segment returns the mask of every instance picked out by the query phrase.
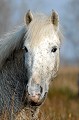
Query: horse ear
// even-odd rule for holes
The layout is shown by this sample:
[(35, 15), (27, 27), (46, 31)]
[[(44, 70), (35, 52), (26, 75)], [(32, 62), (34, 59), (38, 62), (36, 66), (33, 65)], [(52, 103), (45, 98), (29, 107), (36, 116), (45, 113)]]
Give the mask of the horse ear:
[(29, 25), (33, 18), (33, 16), (30, 10), (29, 10), (25, 16), (25, 18), (24, 19), (26, 24)]
[(59, 27), (59, 18), (58, 13), (53, 10), (52, 11), (51, 20), (55, 28), (56, 31)]

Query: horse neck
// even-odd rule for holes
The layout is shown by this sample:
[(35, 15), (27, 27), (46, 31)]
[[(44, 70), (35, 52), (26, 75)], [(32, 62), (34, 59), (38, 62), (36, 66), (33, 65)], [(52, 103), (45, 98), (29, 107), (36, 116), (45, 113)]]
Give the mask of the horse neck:
[[(13, 95), (14, 97), (14, 111), (18, 111), (20, 109), (20, 105), (22, 105), (22, 99), (25, 89), (27, 80), (25, 71), (24, 62), (24, 58), (23, 51), (21, 50), (17, 50), (19, 51), (15, 51), (6, 61), (1, 72), (2, 74), (0, 77), (1, 83), (2, 81), (1, 90), (2, 88), (1, 93), (3, 95), (1, 95), (5, 101), (6, 98), (6, 105), (7, 103), (6, 107), (7, 105), (9, 109), (10, 105), (10, 98), (11, 100)], [(5, 87), (6, 85), (6, 89)]]
[[(15, 77), (15, 79), (17, 79), (18, 80), (18, 77), (19, 77), (20, 80), (20, 75), (24, 73), (24, 56), (23, 56), (23, 53), (22, 50), (14, 51), (6, 61), (2, 69), (3, 73), (6, 72), (9, 74), (9, 76)], [(17, 77), (17, 76), (19, 76)]]

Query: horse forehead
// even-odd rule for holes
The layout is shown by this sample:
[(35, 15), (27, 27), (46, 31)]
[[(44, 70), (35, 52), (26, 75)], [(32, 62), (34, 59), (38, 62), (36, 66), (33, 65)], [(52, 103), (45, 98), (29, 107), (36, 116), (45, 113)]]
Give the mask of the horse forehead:
[(44, 26), (46, 25), (40, 26), (42, 25), (34, 26), (32, 29), (28, 30), (27, 38), (25, 42), (26, 47), (27, 45), (31, 47), (29, 48), (34, 48), (40, 45), (41, 44), (45, 44), (45, 47), (48, 43), (52, 43), (50, 42), (55, 43), (59, 43), (58, 36), (57, 36), (53, 27), (51, 24), (47, 24), (49, 25)]
[(32, 32), (31, 37), (32, 37), (31, 40), (31, 46), (33, 47), (39, 44), (41, 44), (39, 43), (43, 41), (44, 43), (45, 38), (49, 37), (53, 34), (53, 30), (51, 31), (52, 26), (48, 25), (49, 26), (42, 26), (44, 27), (40, 26), (39, 28), (39, 26), (35, 28)]
[(46, 49), (46, 51), (53, 47), (53, 46), (57, 46), (57, 48), (60, 44), (59, 38), (53, 33), (52, 34), (48, 34), (43, 36), (40, 36), (40, 38), (37, 43), (37, 41), (32, 42), (34, 41), (32, 41), (31, 48), (32, 48), (36, 50), (36, 48), (39, 52), (39, 50), (42, 51), (40, 50), (45, 51)]

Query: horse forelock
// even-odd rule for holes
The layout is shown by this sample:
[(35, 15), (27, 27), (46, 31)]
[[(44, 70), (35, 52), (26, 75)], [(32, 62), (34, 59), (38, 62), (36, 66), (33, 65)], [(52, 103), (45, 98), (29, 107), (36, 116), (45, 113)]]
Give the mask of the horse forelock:
[(46, 16), (42, 14), (38, 15), (39, 14), (35, 15), (32, 21), (28, 27), (27, 32), (25, 36), (25, 38), (27, 38), (25, 41), (25, 43), (30, 41), (30, 46), (33, 47), (34, 47), (39, 44), (44, 36), (46, 37), (47, 36), (50, 34), (56, 34), (56, 35), (60, 40), (62, 35), (62, 34), (60, 30), (60, 28), (56, 33), (54, 27), (49, 16)]

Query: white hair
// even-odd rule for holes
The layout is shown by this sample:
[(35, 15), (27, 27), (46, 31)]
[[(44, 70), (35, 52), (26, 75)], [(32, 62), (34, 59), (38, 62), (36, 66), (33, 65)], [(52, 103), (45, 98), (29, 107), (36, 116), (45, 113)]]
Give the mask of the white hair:
[(24, 26), (20, 26), (13, 31), (4, 35), (0, 40), (0, 69), (2, 67), (5, 61), (9, 56), (15, 49), (18, 49), (22, 46), (23, 42), (23, 38), (26, 32), (26, 27)]

